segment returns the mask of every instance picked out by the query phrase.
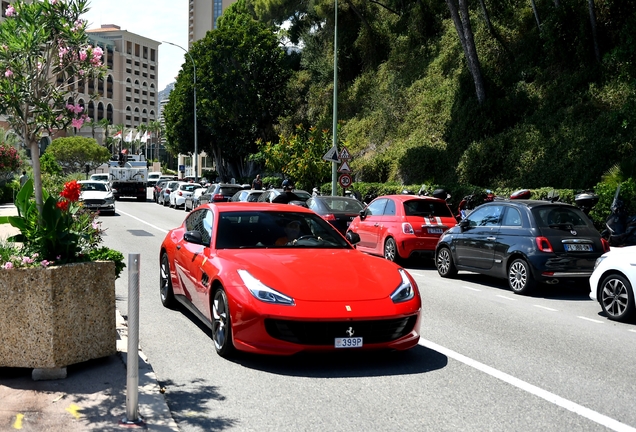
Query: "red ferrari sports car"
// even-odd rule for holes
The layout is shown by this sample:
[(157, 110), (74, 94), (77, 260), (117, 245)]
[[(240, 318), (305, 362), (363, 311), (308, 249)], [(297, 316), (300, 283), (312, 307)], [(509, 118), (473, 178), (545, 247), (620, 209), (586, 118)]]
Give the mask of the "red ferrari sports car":
[(173, 308), (178, 300), (212, 329), (212, 338), (218, 355), (228, 356), (236, 349), (255, 353), (289, 355), (302, 351), (325, 351), (341, 349), (387, 349), (406, 350), (418, 344), (421, 309), (421, 301), (417, 284), (406, 270), (391, 262), (359, 252), (351, 244), (359, 240), (356, 234), (350, 235), (350, 243), (326, 221), (312, 211), (298, 206), (263, 203), (228, 203), (205, 204), (191, 212), (182, 225), (170, 231), (162, 243), (160, 254), (160, 296), (164, 306)]

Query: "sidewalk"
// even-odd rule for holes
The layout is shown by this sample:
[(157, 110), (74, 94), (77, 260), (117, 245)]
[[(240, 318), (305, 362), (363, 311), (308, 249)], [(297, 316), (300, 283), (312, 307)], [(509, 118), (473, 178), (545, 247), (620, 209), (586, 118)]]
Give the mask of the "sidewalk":
[[(0, 367), (0, 431), (22, 430), (27, 431), (73, 432), (86, 431), (112, 431), (124, 429), (118, 424), (126, 415), (127, 373), (127, 323), (117, 310), (117, 355), (67, 366), (67, 379), (46, 381), (33, 381), (31, 375), (32, 369)], [(164, 396), (161, 392), (152, 368), (143, 353), (139, 351), (139, 364), (138, 411), (145, 421), (147, 431), (178, 431), (178, 427), (172, 418)], [(0, 224), (0, 242), (17, 232), (9, 225)], [(9, 204), (0, 204), (0, 216), (17, 214), (15, 207)]]

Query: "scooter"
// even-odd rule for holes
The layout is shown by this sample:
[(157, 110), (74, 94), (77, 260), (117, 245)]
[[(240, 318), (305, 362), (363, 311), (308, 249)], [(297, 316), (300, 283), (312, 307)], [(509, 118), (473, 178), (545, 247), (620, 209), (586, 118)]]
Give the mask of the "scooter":
[(610, 246), (619, 247), (636, 245), (636, 215), (628, 216), (626, 207), (623, 201), (618, 198), (620, 190), (620, 185), (619, 185), (610, 209), (612, 211), (606, 221), (606, 228), (600, 235), (609, 242)]

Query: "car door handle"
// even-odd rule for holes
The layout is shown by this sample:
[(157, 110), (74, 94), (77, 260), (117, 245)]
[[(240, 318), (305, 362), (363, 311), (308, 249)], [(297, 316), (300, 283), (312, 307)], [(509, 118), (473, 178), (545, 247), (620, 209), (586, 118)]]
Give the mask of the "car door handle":
[(181, 248), (181, 245), (177, 245), (176, 248), (178, 250), (182, 249)]
[(488, 239), (486, 240), (492, 241), (496, 240), (496, 237), (492, 236), (490, 236), (486, 238)]

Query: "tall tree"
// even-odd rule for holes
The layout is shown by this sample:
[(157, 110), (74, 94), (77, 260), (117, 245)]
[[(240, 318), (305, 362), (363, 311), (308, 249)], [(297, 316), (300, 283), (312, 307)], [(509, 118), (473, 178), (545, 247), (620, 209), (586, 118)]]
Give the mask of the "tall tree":
[(474, 36), (470, 22), (470, 18), (467, 4), (468, 0), (446, 0), (454, 24), (460, 40), (475, 87), (478, 102), (481, 104), (486, 100), (485, 86), (481, 71), (481, 67), (474, 40)]
[(80, 16), (87, 11), (87, 0), (56, 0), (32, 1), (19, 0), (8, 6), (5, 12), (7, 18), (0, 25), (0, 113), (6, 114), (9, 122), (16, 133), (20, 135), (31, 149), (35, 195), (38, 210), (42, 209), (42, 185), (39, 160), (39, 141), (43, 132), (51, 133), (55, 130), (65, 129), (70, 125), (75, 128), (80, 128), (87, 117), (82, 108), (74, 103), (76, 96), (73, 89), (78, 89), (78, 77), (85, 79), (97, 77), (101, 79), (106, 72), (101, 63), (102, 48), (90, 46), (86, 30), (86, 23)]
[[(198, 149), (213, 157), (220, 175), (238, 178), (251, 176), (254, 167), (247, 157), (257, 151), (256, 139), (270, 140), (275, 136), (274, 125), (283, 110), (286, 86), (290, 74), (286, 61), (286, 53), (281, 47), (277, 36), (272, 29), (254, 20), (250, 15), (234, 12), (231, 6), (225, 13), (226, 18), (218, 29), (208, 32), (205, 38), (193, 44), (191, 54), (196, 63), (198, 143)], [(187, 61), (183, 66), (164, 112), (166, 123), (166, 133), (172, 152), (193, 153), (193, 73), (192, 62)]]
[(46, 148), (46, 153), (50, 153), (61, 166), (65, 174), (84, 171), (85, 165), (89, 165), (90, 169), (94, 169), (98, 166), (108, 161), (110, 157), (109, 151), (104, 147), (98, 144), (95, 139), (77, 136), (72, 137), (57, 138)]

